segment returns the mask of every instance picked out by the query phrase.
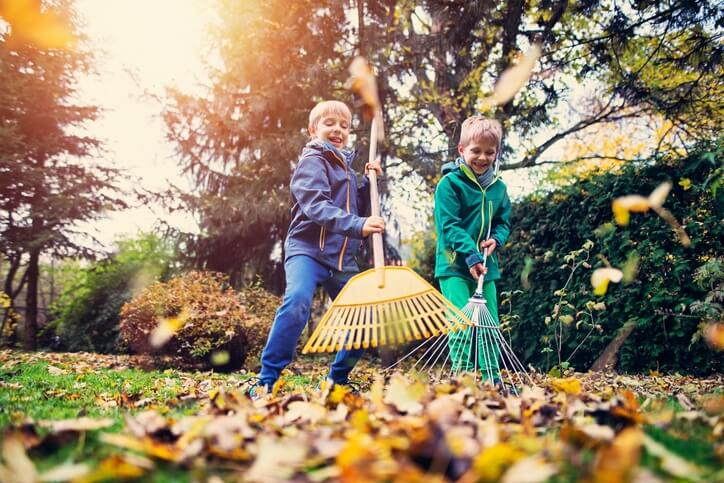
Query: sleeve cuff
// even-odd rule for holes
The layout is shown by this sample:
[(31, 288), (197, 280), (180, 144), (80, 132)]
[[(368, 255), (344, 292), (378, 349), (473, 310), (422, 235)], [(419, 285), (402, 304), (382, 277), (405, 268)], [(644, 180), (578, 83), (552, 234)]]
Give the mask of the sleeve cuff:
[(483, 255), (480, 252), (476, 252), (464, 258), (469, 269), (475, 265), (484, 263)]

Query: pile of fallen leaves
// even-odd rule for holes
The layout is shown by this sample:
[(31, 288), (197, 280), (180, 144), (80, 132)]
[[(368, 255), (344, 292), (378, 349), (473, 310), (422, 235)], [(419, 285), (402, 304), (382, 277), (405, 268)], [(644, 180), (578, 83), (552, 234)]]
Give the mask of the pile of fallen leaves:
[[(434, 384), (419, 376), (395, 373), (384, 378), (364, 366), (360, 372), (365, 390), (359, 393), (344, 386), (284, 390), (253, 403), (246, 395), (247, 383), (200, 385), (197, 395), (202, 408), (196, 414), (173, 419), (155, 410), (126, 415), (122, 432), (110, 432), (113, 420), (84, 418), (62, 421), (26, 422), (4, 432), (0, 482), (93, 481), (141, 477), (161, 467), (179, 467), (206, 481), (238, 480), (241, 475), (245, 481), (464, 481), (570, 481), (582, 478), (592, 481), (660, 481), (668, 479), (711, 481), (724, 477), (720, 467), (724, 452), (724, 397), (720, 392), (724, 378), (690, 379), (680, 376), (651, 376), (643, 378), (597, 374), (577, 375), (559, 380), (535, 375), (535, 385), (521, 388), (519, 394), (502, 394), (467, 377)], [(706, 427), (719, 464), (704, 467), (684, 459), (651, 436), (648, 428), (668, 429), (683, 423)], [(40, 472), (26, 452), (30, 449), (67, 444), (80, 438), (92, 431), (109, 450), (110, 455), (95, 465), (73, 462)], [(684, 410), (674, 411), (661, 398), (673, 396)]]

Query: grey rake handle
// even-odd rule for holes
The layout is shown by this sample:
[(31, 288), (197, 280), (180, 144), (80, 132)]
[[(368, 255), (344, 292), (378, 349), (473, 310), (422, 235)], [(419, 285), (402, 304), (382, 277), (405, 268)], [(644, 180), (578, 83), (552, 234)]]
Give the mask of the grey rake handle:
[[(371, 215), (380, 217), (380, 207), (376, 171), (373, 169), (367, 173), (370, 184)], [(372, 249), (375, 269), (380, 269), (384, 268), (384, 251), (382, 233), (372, 233)], [(371, 163), (375, 161), (377, 154), (377, 116), (372, 119), (368, 162)], [(381, 286), (384, 286), (384, 279), (381, 279)]]
[[(483, 285), (485, 277), (485, 273), (478, 278), (477, 287), (474, 296), (482, 298), (483, 290)], [(488, 228), (485, 240), (486, 241), (490, 239), (491, 230), (492, 226), (492, 217), (490, 218)], [(487, 261), (487, 246), (483, 251), (484, 260), (483, 261), (483, 266), (485, 270)], [(485, 207), (482, 209), (485, 210)]]

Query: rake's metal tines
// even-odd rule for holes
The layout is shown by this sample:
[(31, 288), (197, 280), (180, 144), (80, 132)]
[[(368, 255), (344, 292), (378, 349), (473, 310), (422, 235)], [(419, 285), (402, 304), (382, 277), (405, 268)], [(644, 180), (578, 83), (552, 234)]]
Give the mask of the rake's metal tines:
[(518, 395), (523, 385), (534, 385), (533, 381), (520, 361), (515, 354), (489, 310), (482, 296), (473, 296), (461, 312), (472, 322), (460, 331), (452, 331), (437, 337), (424, 340), (402, 358), (386, 369), (390, 370), (397, 367), (406, 360), (410, 361), (412, 370), (428, 373), (432, 380), (438, 382), (447, 378), (458, 377), (467, 373), (495, 386), (503, 392)]

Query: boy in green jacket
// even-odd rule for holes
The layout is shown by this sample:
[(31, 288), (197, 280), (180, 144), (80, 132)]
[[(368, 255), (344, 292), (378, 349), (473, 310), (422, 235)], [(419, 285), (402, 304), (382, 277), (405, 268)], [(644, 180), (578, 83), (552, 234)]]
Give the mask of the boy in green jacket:
[[(458, 309), (464, 307), (476, 289), (476, 282), (480, 276), (485, 275), (483, 290), (488, 309), (498, 324), (497, 296), (495, 282), (500, 276), (495, 250), (503, 245), (509, 236), (511, 205), (505, 184), (498, 176), (498, 159), (502, 138), (502, 126), (498, 121), (480, 116), (473, 116), (463, 121), (458, 149), (460, 156), (454, 162), (446, 163), (442, 168), (443, 176), (436, 187), (434, 212), (437, 238), (435, 275), (443, 293)], [(499, 377), (499, 351), (495, 350), (493, 354), (483, 350), (482, 342), (476, 351), (473, 347), (468, 333), (454, 332), (449, 335), (448, 343), (453, 371), (470, 371), (479, 367), (484, 379), (490, 374)], [(483, 266), (483, 250), (487, 250), (487, 264)], [(485, 238), (490, 225), (490, 239)], [(478, 361), (472, 359), (477, 355)]]

